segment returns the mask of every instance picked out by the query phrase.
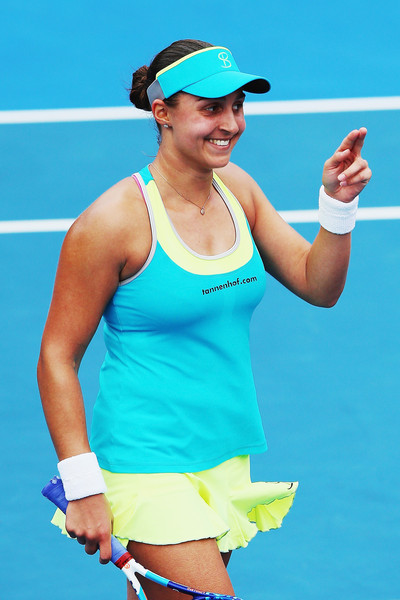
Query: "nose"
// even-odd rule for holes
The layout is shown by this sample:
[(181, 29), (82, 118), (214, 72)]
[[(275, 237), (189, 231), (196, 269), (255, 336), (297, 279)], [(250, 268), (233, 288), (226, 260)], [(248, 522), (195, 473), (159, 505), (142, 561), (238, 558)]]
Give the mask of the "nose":
[(239, 132), (240, 128), (236, 114), (231, 107), (227, 107), (223, 112), (219, 127), (221, 131), (229, 133), (230, 135), (234, 135)]

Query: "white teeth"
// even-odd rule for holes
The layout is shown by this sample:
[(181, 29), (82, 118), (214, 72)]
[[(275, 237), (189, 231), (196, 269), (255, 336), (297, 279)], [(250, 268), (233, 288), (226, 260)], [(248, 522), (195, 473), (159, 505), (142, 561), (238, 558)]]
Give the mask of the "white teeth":
[(229, 140), (211, 139), (209, 141), (214, 144), (221, 146), (228, 146), (229, 144)]

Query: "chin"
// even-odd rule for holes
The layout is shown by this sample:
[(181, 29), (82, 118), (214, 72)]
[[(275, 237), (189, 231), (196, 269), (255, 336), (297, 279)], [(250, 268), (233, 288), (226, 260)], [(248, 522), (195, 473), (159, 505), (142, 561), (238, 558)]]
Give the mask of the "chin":
[(215, 156), (211, 157), (209, 161), (208, 161), (212, 169), (225, 167), (230, 162), (231, 158), (231, 153), (225, 155), (217, 157)]
[(215, 161), (215, 162), (212, 168), (214, 169), (218, 168), (222, 168), (228, 165), (231, 157), (230, 156), (223, 159), (218, 160), (220, 161)]

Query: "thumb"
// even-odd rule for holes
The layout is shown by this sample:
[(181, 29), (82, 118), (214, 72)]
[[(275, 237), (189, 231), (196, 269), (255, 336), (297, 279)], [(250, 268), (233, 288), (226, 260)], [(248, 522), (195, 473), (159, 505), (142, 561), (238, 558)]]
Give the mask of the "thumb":
[(338, 166), (348, 158), (350, 154), (350, 151), (351, 150), (347, 149), (342, 151), (338, 150), (336, 151), (330, 159), (328, 159), (327, 164), (328, 167), (336, 167)]

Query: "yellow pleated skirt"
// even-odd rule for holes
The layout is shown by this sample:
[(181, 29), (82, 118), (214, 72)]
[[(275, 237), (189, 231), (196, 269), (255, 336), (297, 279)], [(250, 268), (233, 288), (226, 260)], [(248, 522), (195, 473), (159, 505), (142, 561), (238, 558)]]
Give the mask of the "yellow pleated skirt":
[[(233, 458), (213, 468), (195, 473), (120, 474), (103, 470), (108, 498), (114, 518), (113, 533), (125, 546), (130, 540), (156, 545), (176, 544), (189, 541), (215, 537), (221, 553), (247, 546), (257, 532), (279, 528), (292, 503), (298, 486), (297, 482), (251, 482), (249, 455)], [(58, 509), (51, 521), (65, 532), (65, 517)]]

